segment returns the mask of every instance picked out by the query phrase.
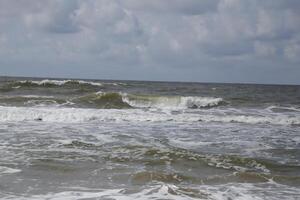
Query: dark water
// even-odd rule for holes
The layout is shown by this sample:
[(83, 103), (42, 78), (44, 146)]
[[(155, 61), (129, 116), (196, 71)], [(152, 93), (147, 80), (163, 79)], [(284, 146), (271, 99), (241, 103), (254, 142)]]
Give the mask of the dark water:
[(13, 78), (1, 77), (0, 85), (0, 199), (7, 199), (228, 199), (299, 199), (300, 193), (300, 86), (228, 84), (180, 83), (123, 81), (73, 80), (21, 78)]

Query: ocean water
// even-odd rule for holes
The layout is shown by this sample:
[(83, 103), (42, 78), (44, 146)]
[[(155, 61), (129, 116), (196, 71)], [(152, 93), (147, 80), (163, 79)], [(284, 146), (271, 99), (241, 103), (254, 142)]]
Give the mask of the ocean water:
[(133, 199), (150, 200), (229, 199), (300, 199), (300, 86), (228, 84), (178, 83), (125, 81), (74, 80), (1, 77), (0, 82), (0, 199), (45, 199), (50, 200), (81, 199), (122, 200)]

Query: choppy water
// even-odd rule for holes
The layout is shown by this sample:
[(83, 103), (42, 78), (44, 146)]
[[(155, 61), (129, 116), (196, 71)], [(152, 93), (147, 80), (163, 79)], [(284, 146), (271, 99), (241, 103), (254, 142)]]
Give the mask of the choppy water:
[(0, 199), (120, 199), (211, 199), (300, 199), (300, 86), (287, 86), (181, 83), (114, 81), (25, 79), (1, 77), (0, 85)]

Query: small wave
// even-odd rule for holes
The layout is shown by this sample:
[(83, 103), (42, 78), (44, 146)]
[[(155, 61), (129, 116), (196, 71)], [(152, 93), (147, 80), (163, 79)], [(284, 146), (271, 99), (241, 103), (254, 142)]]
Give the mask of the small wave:
[(62, 105), (67, 103), (68, 102), (62, 99), (56, 98), (52, 96), (48, 96), (30, 95), (22, 95), (20, 96), (0, 96), (0, 105), (17, 106), (35, 106), (33, 107), (42, 106), (57, 106)]
[(208, 165), (213, 166), (219, 168), (229, 169), (233, 169), (240, 172), (252, 171), (264, 173), (270, 173), (270, 170), (263, 164), (253, 158), (247, 158), (229, 155), (222, 155), (218, 156), (214, 155), (212, 156), (207, 156), (207, 161)]
[(282, 113), (283, 112), (300, 112), (300, 109), (295, 107), (279, 106), (269, 106), (269, 107), (265, 109), (272, 112)]
[(103, 82), (103, 85), (107, 85), (118, 86), (127, 86), (128, 84), (120, 82)]
[(131, 106), (125, 102), (124, 103), (123, 98), (121, 94), (117, 93), (108, 93), (98, 92), (96, 93), (95, 93), (84, 96), (74, 99), (73, 98), (73, 102), (79, 104), (84, 107), (89, 107), (103, 109), (120, 109), (131, 108)]
[[(160, 149), (149, 149), (145, 151), (141, 149), (139, 155), (143, 155), (141, 159), (147, 158), (148, 163), (149, 167), (151, 164), (151, 160), (153, 160), (153, 165), (157, 164), (161, 164), (167, 162), (183, 162), (187, 164), (190, 162), (198, 161), (207, 164), (208, 166), (225, 169), (232, 170), (236, 172), (256, 172), (262, 174), (269, 174), (271, 170), (267, 168), (276, 165), (267, 161), (262, 161), (258, 159), (238, 156), (236, 155), (225, 155), (203, 154), (195, 153), (195, 152), (179, 148), (173, 147), (175, 148), (162, 150)], [(190, 177), (181, 176), (180, 174), (166, 174), (162, 175), (158, 174), (151, 174), (151, 172), (143, 172), (136, 177), (142, 177), (148, 180), (147, 176), (153, 177), (157, 176), (157, 180), (165, 178), (171, 181), (192, 180), (192, 178)], [(118, 159), (122, 158), (122, 155), (118, 154)], [(158, 162), (157, 160), (161, 160), (163, 162)]]
[(138, 172), (132, 175), (132, 179), (131, 181), (136, 184), (144, 184), (148, 182), (152, 182), (154, 181), (168, 183), (179, 183), (185, 181), (189, 181), (193, 180), (193, 177), (191, 177), (176, 173), (163, 173), (147, 171), (140, 171), (142, 172)]
[[(52, 98), (56, 98), (53, 96), (49, 96), (35, 95), (20, 95), (22, 96), (16, 96), (19, 97), (23, 98), (21, 97), (26, 98), (31, 98), (36, 99), (34, 98), (39, 99), (45, 99), (43, 98), (47, 99)], [(9, 97), (11, 96), (6, 96)]]

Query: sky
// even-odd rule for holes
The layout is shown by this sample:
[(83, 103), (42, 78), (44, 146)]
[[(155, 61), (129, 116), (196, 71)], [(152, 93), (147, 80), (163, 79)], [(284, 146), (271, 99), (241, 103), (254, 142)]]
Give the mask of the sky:
[(75, 78), (149, 80), (176, 81), (219, 82), (294, 84), (300, 84), (300, 0), (294, 0), (42, 0), (0, 0), (0, 75), (40, 77), (58, 77)]

